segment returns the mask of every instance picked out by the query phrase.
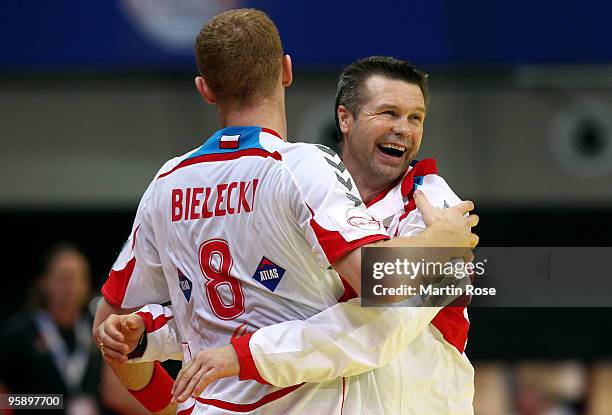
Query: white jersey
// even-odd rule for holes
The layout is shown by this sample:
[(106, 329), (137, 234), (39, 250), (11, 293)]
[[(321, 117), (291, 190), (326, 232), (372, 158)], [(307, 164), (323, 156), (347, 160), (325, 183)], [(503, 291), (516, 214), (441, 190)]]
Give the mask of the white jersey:
[[(335, 304), (344, 290), (343, 282), (329, 266), (344, 254), (365, 244), (388, 238), (382, 224), (366, 210), (348, 172), (337, 156), (326, 147), (309, 144), (291, 144), (282, 140), (273, 131), (256, 127), (229, 127), (217, 132), (199, 148), (164, 165), (145, 193), (140, 203), (131, 235), (119, 256), (102, 290), (107, 301), (123, 308), (139, 307), (146, 304), (172, 302), (176, 325), (183, 343), (183, 359), (187, 361), (201, 350), (226, 345), (233, 337), (288, 320), (304, 320)], [(214, 383), (198, 398), (194, 414), (257, 413), (287, 413), (289, 407), (299, 408), (318, 388), (282, 388), (249, 380), (224, 379)], [(244, 369), (241, 378), (252, 378), (253, 374)], [(339, 408), (342, 397), (333, 395)], [(323, 400), (329, 404), (331, 394)]]
[[(248, 366), (251, 378), (279, 386), (306, 387), (300, 382), (320, 382), (305, 385), (325, 385), (326, 390), (335, 386), (329, 379), (337, 378), (334, 391), (341, 400), (340, 411), (332, 398), (322, 406), (305, 406), (311, 414), (472, 414), (473, 386), (473, 369), (464, 352), (469, 324), (464, 297), (451, 307), (437, 308), (360, 308), (358, 300), (351, 300), (334, 306), (304, 321), (291, 321), (263, 328), (251, 335), (240, 337), (233, 342), (239, 355), (241, 370)], [(421, 189), (433, 205), (443, 207), (458, 204), (460, 200), (437, 173), (433, 160), (424, 160), (413, 165), (401, 181), (393, 185), (370, 203), (369, 209), (383, 219), (391, 235), (411, 236), (420, 232), (426, 227), (411, 195), (416, 187)], [(159, 330), (147, 328), (149, 344), (143, 360), (166, 359), (177, 353), (177, 334), (171, 323)], [(141, 315), (150, 322), (164, 313), (162, 306), (147, 306)], [(348, 289), (341, 298), (346, 300), (352, 297)], [(319, 401), (319, 396), (315, 394), (313, 400)]]
[[(304, 382), (317, 382), (335, 376), (342, 377), (344, 399), (343, 414), (473, 414), (474, 376), (473, 367), (464, 353), (469, 325), (466, 306), (469, 299), (462, 297), (451, 306), (443, 308), (406, 308), (368, 309), (360, 308), (357, 299), (337, 305), (303, 322), (290, 322), (264, 328), (253, 334), (248, 343), (249, 358), (243, 357), (241, 363), (253, 359), (261, 377), (271, 383), (279, 386)], [(370, 203), (369, 208), (372, 213), (382, 218), (391, 236), (414, 236), (426, 228), (423, 219), (416, 207), (411, 193), (418, 187), (434, 206), (445, 207), (457, 204), (461, 201), (437, 173), (434, 161), (429, 159), (414, 164), (402, 179)]]

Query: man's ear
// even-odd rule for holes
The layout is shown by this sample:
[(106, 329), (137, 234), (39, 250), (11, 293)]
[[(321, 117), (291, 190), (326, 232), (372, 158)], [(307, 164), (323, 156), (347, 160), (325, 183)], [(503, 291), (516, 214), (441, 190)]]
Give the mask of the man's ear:
[(282, 85), (285, 87), (289, 87), (292, 83), (293, 76), (292, 71), (292, 64), (291, 57), (288, 55), (284, 55), (282, 58)]
[(340, 130), (343, 136), (347, 136), (353, 121), (353, 116), (351, 112), (343, 105), (339, 105), (337, 109), (337, 113)]
[(205, 101), (210, 104), (216, 104), (216, 96), (203, 77), (197, 76), (195, 79), (196, 88)]

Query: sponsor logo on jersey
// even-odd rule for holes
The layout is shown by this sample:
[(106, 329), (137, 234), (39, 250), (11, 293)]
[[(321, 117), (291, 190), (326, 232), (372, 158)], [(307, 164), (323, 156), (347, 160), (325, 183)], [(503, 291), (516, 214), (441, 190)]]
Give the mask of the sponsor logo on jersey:
[(192, 283), (191, 282), (179, 268), (178, 272), (179, 286), (185, 297), (188, 303), (190, 300), (192, 287)]
[(271, 261), (267, 258), (263, 257), (258, 266), (253, 278), (271, 291), (274, 292), (281, 280), (286, 270)]
[(347, 221), (349, 225), (365, 230), (372, 231), (381, 230), (381, 223), (377, 220), (366, 211), (361, 209), (356, 208), (352, 208), (347, 211)]

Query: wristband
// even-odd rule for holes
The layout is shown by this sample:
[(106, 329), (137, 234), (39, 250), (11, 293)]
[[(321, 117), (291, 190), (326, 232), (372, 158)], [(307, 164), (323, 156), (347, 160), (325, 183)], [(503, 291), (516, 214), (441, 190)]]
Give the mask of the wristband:
[(152, 375), (150, 381), (143, 389), (136, 391), (128, 390), (145, 408), (151, 412), (158, 412), (164, 409), (170, 404), (172, 397), (171, 392), (174, 380), (162, 366), (159, 361), (155, 361)]
[(252, 337), (253, 333), (249, 333), (239, 337), (233, 337), (230, 341), (238, 358), (240, 367), (239, 376), (239, 380), (254, 380), (262, 384), (271, 385), (259, 373), (249, 347), (250, 338)]

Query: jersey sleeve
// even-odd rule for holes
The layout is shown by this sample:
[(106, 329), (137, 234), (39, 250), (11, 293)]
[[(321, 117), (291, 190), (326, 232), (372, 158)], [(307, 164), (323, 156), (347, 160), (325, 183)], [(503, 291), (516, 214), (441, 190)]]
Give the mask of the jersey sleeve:
[[(262, 328), (247, 337), (240, 337), (232, 342), (240, 361), (240, 378), (255, 380), (281, 387), (307, 382), (321, 382), (339, 377), (356, 375), (386, 365), (402, 351), (412, 341), (423, 332), (443, 307), (379, 307), (367, 308), (361, 307), (358, 298), (333, 306), (304, 321), (290, 321)], [(445, 202), (455, 204), (460, 201), (443, 179), (436, 175), (430, 175), (423, 178), (423, 189), (432, 204), (443, 207)], [(415, 236), (426, 227), (420, 215), (411, 217), (410, 226), (406, 223), (399, 236)]]
[(159, 255), (156, 245), (151, 219), (151, 201), (153, 194), (156, 180), (154, 179), (145, 192), (139, 204), (130, 236), (118, 256), (101, 290), (104, 297), (109, 303), (122, 308), (128, 308), (141, 307), (147, 304), (169, 302), (170, 298)]
[(150, 304), (140, 309), (135, 313), (143, 318), (145, 326), (145, 331), (147, 338), (147, 345), (144, 353), (141, 357), (131, 359), (127, 362), (134, 363), (173, 360), (182, 360), (183, 356), (181, 338), (171, 308), (162, 306), (158, 304)]
[(301, 144), (292, 152), (282, 158), (287, 172), (286, 194), (290, 195), (290, 204), (297, 221), (322, 266), (326, 268), (350, 251), (369, 243), (388, 238), (381, 221), (369, 212), (361, 200), (353, 179), (339, 157), (329, 148), (319, 145)]
[(439, 311), (438, 307), (377, 307), (367, 308), (361, 307), (359, 298), (335, 305), (304, 321), (289, 321), (259, 329), (250, 336), (244, 336), (232, 341), (240, 362), (240, 380), (250, 379), (280, 387), (290, 386), (304, 382), (320, 382), (340, 377), (357, 375), (386, 365), (395, 357), (417, 336), (424, 330)]

